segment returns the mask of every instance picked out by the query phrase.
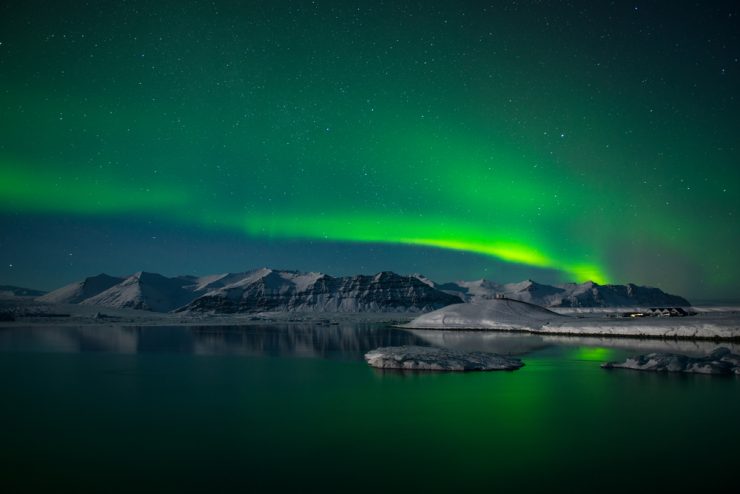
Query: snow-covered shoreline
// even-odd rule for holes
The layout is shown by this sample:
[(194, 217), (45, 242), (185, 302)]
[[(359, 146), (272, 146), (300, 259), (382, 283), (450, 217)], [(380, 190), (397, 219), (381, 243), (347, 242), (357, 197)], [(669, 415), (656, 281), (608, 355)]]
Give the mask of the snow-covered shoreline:
[(726, 312), (701, 312), (696, 315), (687, 317), (646, 317), (640, 318), (614, 317), (593, 313), (576, 317), (554, 312), (535, 305), (507, 299), (476, 303), (452, 305), (420, 316), (400, 327), (411, 329), (453, 329), (499, 331), (514, 331), (550, 335), (681, 339), (740, 340), (740, 313), (734, 311)]
[(591, 337), (612, 338), (617, 337), (696, 340), (740, 340), (740, 311), (736, 307), (708, 310), (696, 309), (697, 315), (685, 317), (651, 317), (633, 318), (616, 316), (625, 308), (613, 308), (611, 313), (599, 311), (573, 313), (568, 315), (523, 302), (505, 299), (451, 305), (436, 311), (425, 313), (411, 320), (413, 316), (406, 312), (269, 312), (234, 314), (160, 313), (140, 310), (107, 308), (75, 304), (42, 304), (30, 299), (17, 299), (0, 302), (0, 309), (17, 314), (14, 321), (0, 321), (0, 326), (95, 325), (140, 326), (223, 326), (288, 323), (331, 324), (350, 322), (367, 322), (392, 324), (405, 329), (503, 331), (567, 337)]

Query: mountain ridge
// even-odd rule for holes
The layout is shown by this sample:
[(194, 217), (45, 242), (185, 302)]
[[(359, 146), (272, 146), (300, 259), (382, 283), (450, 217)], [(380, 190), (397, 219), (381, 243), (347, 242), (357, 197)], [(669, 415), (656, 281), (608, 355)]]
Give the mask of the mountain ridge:
[(170, 277), (155, 273), (139, 272), (123, 277), (100, 274), (65, 286), (37, 298), (41, 302), (79, 304), (118, 308), (132, 308), (158, 312), (233, 313), (275, 311), (344, 312), (423, 312), (462, 302), (473, 303), (503, 297), (552, 308), (607, 307), (689, 306), (689, 301), (682, 297), (666, 293), (657, 288), (632, 284), (618, 285), (601, 285), (591, 282), (552, 285), (542, 284), (530, 279), (515, 283), (498, 283), (485, 279), (437, 283), (420, 274), (402, 275), (387, 270), (371, 275), (357, 275), (337, 277), (322, 273), (272, 269), (266, 267), (248, 271), (200, 276), (187, 275)]

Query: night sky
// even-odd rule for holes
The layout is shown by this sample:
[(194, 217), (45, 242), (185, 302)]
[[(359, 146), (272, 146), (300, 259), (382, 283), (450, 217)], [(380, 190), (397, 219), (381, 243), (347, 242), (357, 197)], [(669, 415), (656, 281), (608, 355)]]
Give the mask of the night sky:
[(128, 274), (142, 269), (170, 275), (240, 271), (264, 266), (345, 274), (381, 271), (420, 272), (439, 281), (458, 279), (637, 282), (695, 298), (737, 298), (740, 286), (738, 209), (740, 177), (740, 11), (734, 2), (667, 2), (261, 1), (89, 1), (5, 1), (0, 5), (0, 282), (48, 289), (95, 273)]

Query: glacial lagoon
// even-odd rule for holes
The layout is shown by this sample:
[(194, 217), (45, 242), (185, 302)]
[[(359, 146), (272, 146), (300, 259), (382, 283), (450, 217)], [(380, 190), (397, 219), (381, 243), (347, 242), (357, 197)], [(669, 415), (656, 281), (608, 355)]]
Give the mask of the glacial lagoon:
[[(65, 326), (5, 327), (0, 330), (0, 418), (3, 424), (0, 473), (8, 492), (66, 490), (106, 492), (148, 490), (186, 491), (305, 492), (309, 491), (438, 492), (511, 489), (526, 491), (628, 491), (691, 489), (733, 489), (740, 432), (740, 378), (601, 370), (600, 363), (650, 351), (666, 351), (700, 355), (719, 345), (709, 342), (553, 337), (526, 334), (405, 330), (378, 323), (286, 324), (227, 327), (167, 327)], [(398, 345), (434, 345), (453, 349), (490, 351), (520, 357), (526, 366), (512, 372), (454, 373), (382, 371), (368, 367), (362, 355), (373, 348)]]

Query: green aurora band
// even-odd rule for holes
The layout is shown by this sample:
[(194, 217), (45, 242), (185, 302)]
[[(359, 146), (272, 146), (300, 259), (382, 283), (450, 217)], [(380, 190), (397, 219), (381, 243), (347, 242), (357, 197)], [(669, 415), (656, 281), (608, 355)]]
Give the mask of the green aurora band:
[[(599, 266), (556, 257), (544, 248), (548, 246), (534, 235), (501, 218), (493, 220), (494, 215), (471, 215), (467, 223), (441, 213), (427, 218), (419, 208), (411, 217), (390, 212), (358, 211), (348, 214), (334, 211), (340, 208), (339, 198), (324, 197), (311, 214), (298, 208), (277, 214), (274, 209), (259, 210), (258, 205), (250, 205), (252, 213), (239, 213), (214, 205), (196, 210), (195, 205), (208, 202), (208, 197), (198, 197), (197, 189), (169, 187), (165, 184), (142, 186), (135, 181), (128, 183), (121, 177), (92, 178), (88, 176), (77, 176), (71, 180), (53, 174), (51, 170), (42, 171), (37, 168), (31, 173), (23, 172), (27, 167), (4, 165), (0, 171), (0, 199), (6, 207), (28, 211), (102, 215), (139, 213), (184, 223), (193, 222), (203, 227), (241, 229), (251, 235), (278, 238), (304, 238), (361, 242), (408, 244), (465, 251), (492, 256), (505, 261), (561, 270), (576, 279), (606, 282), (606, 276)], [(474, 197), (466, 204), (471, 210), (487, 205)], [(314, 189), (309, 188), (300, 192), (310, 206)], [(486, 206), (495, 210), (501, 210), (497, 199)], [(344, 205), (351, 209), (354, 205), (345, 197)], [(456, 200), (454, 196), (446, 196), (453, 205)], [(487, 223), (492, 226), (484, 228), (479, 225)], [(421, 197), (417, 197), (421, 204), (426, 203)]]
[[(298, 2), (254, 2), (250, 4), (223, 2), (218, 9), (195, 1), (182, 8), (142, 5), (142, 18), (115, 2), (96, 12), (53, 4), (38, 18), (32, 8), (2, 25), (5, 33), (0, 49), (0, 133), (0, 213), (127, 217), (214, 229), (240, 231), (253, 238), (298, 239), (399, 244), (472, 252), (507, 262), (559, 271), (563, 280), (607, 282), (656, 282), (649, 277), (675, 263), (692, 267), (690, 272), (719, 287), (730, 283), (737, 263), (732, 248), (738, 229), (729, 227), (739, 202), (733, 188), (740, 180), (735, 146), (738, 100), (725, 98), (734, 80), (661, 60), (688, 56), (648, 49), (627, 22), (620, 52), (610, 54), (610, 67), (601, 67), (606, 48), (596, 33), (558, 26), (542, 29), (523, 9), (461, 17), (462, 8), (445, 2), (362, 10), (346, 2), (328, 2), (321, 8)], [(696, 83), (714, 90), (696, 94)]]

